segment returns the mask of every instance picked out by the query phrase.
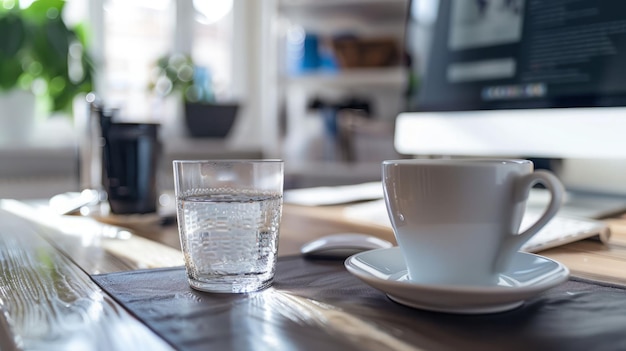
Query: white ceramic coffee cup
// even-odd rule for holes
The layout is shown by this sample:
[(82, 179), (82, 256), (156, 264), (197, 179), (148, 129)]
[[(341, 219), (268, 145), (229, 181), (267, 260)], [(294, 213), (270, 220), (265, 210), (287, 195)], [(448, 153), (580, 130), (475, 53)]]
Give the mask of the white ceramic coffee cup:
[[(465, 285), (491, 285), (497, 283), (499, 276), (506, 268), (511, 257), (556, 214), (561, 204), (564, 191), (561, 183), (552, 173), (540, 170), (533, 172), (533, 162), (526, 160), (455, 159), (409, 159), (405, 160), (390, 160), (382, 162), (382, 174), (385, 200), (395, 235), (406, 262), (410, 279), (419, 283)], [(522, 234), (519, 230), (530, 188), (537, 183), (542, 183), (553, 195), (542, 216)]]

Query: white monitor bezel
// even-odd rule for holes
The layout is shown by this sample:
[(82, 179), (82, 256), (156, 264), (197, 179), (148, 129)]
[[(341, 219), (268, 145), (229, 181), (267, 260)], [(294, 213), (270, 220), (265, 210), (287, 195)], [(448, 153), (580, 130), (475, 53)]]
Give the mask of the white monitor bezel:
[(417, 156), (500, 156), (511, 157), (584, 158), (626, 159), (626, 107), (593, 107), (591, 108), (567, 108), (431, 112), (406, 112), (399, 114), (396, 120), (394, 142), (395, 149), (401, 154)]

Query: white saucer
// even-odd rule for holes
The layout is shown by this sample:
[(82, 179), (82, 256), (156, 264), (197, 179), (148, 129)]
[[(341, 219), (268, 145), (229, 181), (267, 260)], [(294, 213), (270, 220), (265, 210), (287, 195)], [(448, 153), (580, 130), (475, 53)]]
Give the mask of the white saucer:
[(513, 257), (509, 269), (500, 276), (500, 280), (497, 285), (489, 286), (474, 286), (432, 285), (409, 281), (403, 255), (398, 246), (393, 248), (372, 250), (353, 255), (344, 262), (348, 271), (362, 280), (369, 285), (386, 293), (388, 297), (397, 302), (411, 307), (440, 312), (471, 314), (503, 312), (520, 306), (525, 300), (557, 285), (567, 280), (569, 276), (569, 270), (560, 263), (544, 257), (527, 253), (519, 252)]

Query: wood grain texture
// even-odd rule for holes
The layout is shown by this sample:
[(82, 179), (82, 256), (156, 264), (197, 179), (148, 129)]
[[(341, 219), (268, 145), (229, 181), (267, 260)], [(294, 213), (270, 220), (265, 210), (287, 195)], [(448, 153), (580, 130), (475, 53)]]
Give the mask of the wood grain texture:
[[(141, 269), (180, 266), (184, 264), (181, 248), (164, 245), (160, 239), (171, 236), (170, 232), (159, 226), (144, 226), (143, 231), (136, 235), (139, 230), (121, 227), (99, 222), (92, 217), (72, 216), (61, 216), (50, 210), (49, 206), (44, 206), (12, 200), (0, 200), (0, 209), (4, 209), (39, 225), (38, 234), (44, 238), (90, 275), (95, 274)], [(154, 233), (158, 238), (152, 240), (142, 237), (145, 232)]]
[(122, 308), (92, 281), (89, 276), (39, 234), (45, 228), (0, 209), (0, 294), (0, 349), (5, 350), (19, 349), (26, 350), (169, 350), (172, 348)]

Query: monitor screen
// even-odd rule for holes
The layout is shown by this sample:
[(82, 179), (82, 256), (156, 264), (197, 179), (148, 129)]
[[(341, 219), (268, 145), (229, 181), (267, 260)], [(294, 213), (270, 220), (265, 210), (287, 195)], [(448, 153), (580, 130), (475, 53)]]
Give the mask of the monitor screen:
[(621, 175), (626, 173), (626, 41), (626, 2), (613, 0), (411, 0), (407, 23), (406, 46), (411, 65), (411, 84), (407, 110), (396, 118), (395, 147), (402, 154), (420, 156), (496, 156), (556, 158), (569, 162), (565, 168), (574, 170), (560, 176), (583, 188), (590, 184), (593, 189), (610, 187), (626, 194), (626, 183)]
[(412, 0), (407, 25), (406, 46), (411, 62), (411, 90), (407, 112), (397, 117), (395, 145), (399, 153), (415, 155), (459, 155), (576, 158), (626, 158), (626, 47), (626, 2), (611, 0), (576, 0), (560, 1), (520, 0)]
[(438, 8), (428, 60), (428, 69), (421, 76), (421, 89), (413, 109), (423, 111), (448, 111), (498, 109), (626, 106), (626, 7), (626, 2), (611, 0), (544, 1), (528, 0), (443, 0), (438, 2)]

